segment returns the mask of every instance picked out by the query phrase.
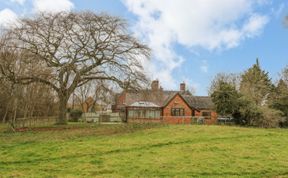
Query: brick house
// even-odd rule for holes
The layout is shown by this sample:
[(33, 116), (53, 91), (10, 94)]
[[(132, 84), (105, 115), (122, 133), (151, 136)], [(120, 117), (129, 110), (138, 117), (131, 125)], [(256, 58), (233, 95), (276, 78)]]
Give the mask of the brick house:
[(127, 122), (137, 122), (141, 123), (146, 122), (160, 122), (172, 124), (189, 124), (194, 121), (198, 119), (202, 119), (205, 124), (212, 124), (216, 123), (217, 119), (217, 114), (213, 109), (214, 107), (210, 97), (205, 96), (193, 96), (190, 92), (186, 90), (185, 83), (180, 83), (180, 90), (178, 91), (163, 90), (162, 87), (159, 87), (159, 80), (154, 80), (151, 85), (151, 89), (149, 89), (138, 91), (124, 91), (116, 96), (115, 100), (115, 104), (112, 108), (113, 112), (118, 112), (122, 113), (123, 120)]

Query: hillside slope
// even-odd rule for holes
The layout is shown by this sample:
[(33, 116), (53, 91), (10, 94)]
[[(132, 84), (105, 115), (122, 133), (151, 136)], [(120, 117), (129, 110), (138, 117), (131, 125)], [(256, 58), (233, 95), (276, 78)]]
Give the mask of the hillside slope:
[(13, 134), (0, 132), (0, 177), (47, 177), (130, 177), (223, 177), (273, 177), (277, 176), (288, 177), (288, 130), (276, 129), (263, 129), (217, 126), (190, 126), (185, 125), (144, 128), (137, 129), (138, 126), (100, 126), (71, 129), (25, 132)]

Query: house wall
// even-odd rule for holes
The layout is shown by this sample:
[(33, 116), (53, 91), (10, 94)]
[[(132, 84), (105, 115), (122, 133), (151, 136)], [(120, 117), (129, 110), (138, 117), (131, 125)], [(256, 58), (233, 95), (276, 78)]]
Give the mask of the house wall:
[(202, 113), (205, 112), (211, 112), (211, 118), (209, 119), (205, 119), (205, 124), (209, 125), (214, 124), (218, 123), (217, 122), (217, 113), (215, 111), (207, 109), (201, 109), (200, 112), (198, 112), (194, 115), (198, 116), (202, 116)]
[(126, 96), (126, 92), (123, 92), (117, 96), (116, 97), (115, 103), (112, 107), (112, 112), (121, 112), (121, 109), (124, 109), (119, 107), (119, 106), (123, 106), (125, 103)]
[(208, 112), (206, 111), (211, 112), (211, 118), (209, 119), (205, 119), (205, 124), (209, 124), (208, 125), (212, 124), (216, 124), (217, 122), (217, 113), (215, 111), (209, 110), (203, 110), (200, 112)]
[[(183, 98), (178, 95), (176, 95), (163, 109), (163, 121), (164, 123), (173, 124), (189, 124), (191, 123), (192, 111), (192, 110), (183, 99)], [(171, 116), (171, 108), (184, 108), (184, 116)]]
[(127, 121), (129, 123), (160, 123), (163, 121), (159, 118), (128, 118)]
[(118, 97), (117, 99), (117, 103), (115, 104), (120, 105), (124, 104), (126, 97), (126, 92), (122, 92)]

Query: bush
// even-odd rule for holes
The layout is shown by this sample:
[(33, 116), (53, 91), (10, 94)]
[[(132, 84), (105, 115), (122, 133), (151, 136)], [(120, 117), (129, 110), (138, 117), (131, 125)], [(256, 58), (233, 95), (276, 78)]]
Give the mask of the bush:
[(74, 110), (71, 110), (70, 113), (70, 121), (73, 122), (78, 122), (79, 118), (81, 117), (83, 112), (80, 110), (76, 110), (78, 109)]
[(257, 105), (252, 101), (244, 96), (243, 96), (238, 99), (238, 110), (236, 111), (232, 114), (233, 118), (235, 118), (235, 123), (241, 125), (245, 125), (256, 126), (255, 122), (256, 122), (260, 119), (262, 114)]
[(247, 125), (252, 126), (267, 128), (272, 128), (279, 127), (280, 125), (284, 120), (281, 112), (277, 110), (269, 108), (270, 107), (257, 106), (254, 104), (252, 103), (248, 104), (248, 102), (246, 106), (241, 106), (240, 111), (238, 115), (238, 119), (237, 122), (243, 125)]
[(283, 117), (279, 125), (280, 127), (284, 128), (288, 128), (288, 117), (287, 116), (283, 116)]
[(282, 112), (277, 110), (265, 107), (261, 107), (260, 110), (262, 113), (261, 118), (256, 122), (257, 126), (266, 128), (270, 128), (279, 127), (281, 122), (283, 122), (284, 121), (283, 114)]

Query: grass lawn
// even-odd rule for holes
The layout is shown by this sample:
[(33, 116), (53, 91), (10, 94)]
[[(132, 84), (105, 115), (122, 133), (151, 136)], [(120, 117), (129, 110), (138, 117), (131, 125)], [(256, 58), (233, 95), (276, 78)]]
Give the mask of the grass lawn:
[(245, 128), (222, 126), (171, 125), (167, 126), (113, 125), (86, 125), (79, 128), (75, 126), (57, 130), (35, 131), (12, 133), (5, 133), (2, 125), (0, 128), (0, 177), (288, 177), (288, 130), (280, 129), (267, 129)]

